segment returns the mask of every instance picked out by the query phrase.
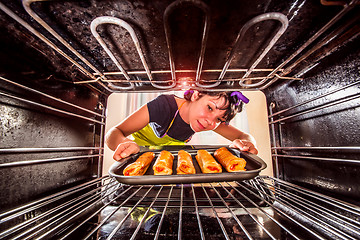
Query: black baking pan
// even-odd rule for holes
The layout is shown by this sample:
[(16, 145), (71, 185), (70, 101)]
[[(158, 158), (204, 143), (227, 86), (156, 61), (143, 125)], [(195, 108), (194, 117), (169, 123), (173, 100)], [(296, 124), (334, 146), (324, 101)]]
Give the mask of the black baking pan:
[[(223, 168), (223, 173), (217, 173), (203, 174), (195, 158), (198, 149), (187, 149), (186, 151), (191, 154), (196, 171), (196, 174), (178, 175), (176, 174), (177, 158), (178, 150), (169, 150), (174, 156), (173, 171), (173, 175), (154, 175), (153, 166), (161, 150), (148, 150), (155, 153), (155, 157), (145, 174), (141, 176), (124, 176), (123, 173), (124, 168), (129, 164), (134, 162), (144, 151), (137, 153), (126, 158), (121, 162), (115, 162), (109, 170), (110, 176), (116, 178), (118, 182), (130, 185), (146, 185), (169, 184), (178, 184), (201, 183), (219, 182), (228, 181), (240, 181), (254, 178), (261, 173), (259, 172), (267, 167), (266, 163), (262, 159), (255, 155), (247, 152), (242, 152), (237, 149), (227, 148), (236, 156), (244, 158), (247, 162), (246, 167), (246, 171), (236, 172), (228, 172)], [(217, 148), (205, 148), (209, 153), (213, 155)]]

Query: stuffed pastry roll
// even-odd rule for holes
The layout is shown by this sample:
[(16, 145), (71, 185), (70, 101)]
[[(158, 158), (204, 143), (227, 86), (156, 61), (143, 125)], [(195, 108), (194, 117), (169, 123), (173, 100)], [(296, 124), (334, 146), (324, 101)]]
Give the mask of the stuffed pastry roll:
[(162, 151), (161, 151), (153, 167), (154, 173), (154, 175), (171, 175), (172, 173), (173, 159), (174, 159), (173, 155), (168, 151), (164, 150)]
[(144, 174), (147, 170), (155, 156), (156, 155), (152, 152), (145, 152), (134, 162), (128, 165), (123, 171), (123, 175), (126, 176), (137, 176), (144, 175)]
[(197, 152), (196, 159), (203, 173), (220, 173), (222, 172), (222, 168), (220, 164), (216, 162), (216, 161), (208, 151), (204, 150), (198, 150)]
[(180, 150), (178, 153), (177, 172), (177, 174), (195, 174), (196, 172), (193, 163), (191, 155), (187, 152), (183, 150)]
[(217, 149), (214, 154), (215, 157), (222, 166), (229, 172), (241, 171), (245, 171), (246, 161), (245, 159), (241, 158), (238, 157), (232, 154), (226, 147), (222, 147), (222, 148)]

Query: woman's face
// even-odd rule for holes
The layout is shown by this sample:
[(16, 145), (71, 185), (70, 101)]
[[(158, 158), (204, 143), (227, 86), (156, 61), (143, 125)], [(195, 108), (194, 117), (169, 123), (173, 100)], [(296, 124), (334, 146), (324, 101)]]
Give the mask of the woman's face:
[(206, 131), (215, 129), (221, 122), (225, 120), (223, 117), (225, 113), (225, 110), (219, 110), (224, 107), (225, 99), (212, 96), (206, 95), (200, 97), (196, 91), (195, 91), (193, 95), (191, 100), (191, 104), (189, 110), (189, 123), (192, 129), (196, 132)]

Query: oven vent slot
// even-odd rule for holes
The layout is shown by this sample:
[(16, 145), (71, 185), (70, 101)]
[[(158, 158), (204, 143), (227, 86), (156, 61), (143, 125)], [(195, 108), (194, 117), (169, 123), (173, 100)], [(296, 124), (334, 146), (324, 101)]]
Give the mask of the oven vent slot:
[(0, 234), (0, 239), (47, 239), (51, 238), (62, 239), (94, 239), (95, 235), (101, 239), (134, 239), (138, 237), (156, 239), (162, 238), (171, 239), (286, 239), (325, 239), (329, 238), (346, 239), (358, 239), (360, 235), (360, 211), (357, 207), (330, 197), (317, 193), (276, 178), (262, 177), (242, 182), (161, 186), (157, 185), (145, 186), (136, 186), (122, 185), (108, 177), (102, 177), (24, 205), (0, 214), (1, 220), (1, 229), (5, 229)]

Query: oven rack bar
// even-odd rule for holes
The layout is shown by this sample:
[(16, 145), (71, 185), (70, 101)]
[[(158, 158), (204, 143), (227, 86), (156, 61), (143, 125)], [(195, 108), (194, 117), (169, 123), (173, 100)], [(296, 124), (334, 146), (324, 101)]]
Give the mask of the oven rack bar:
[[(102, 185), (98, 186), (90, 191), (86, 191), (86, 193), (78, 197), (74, 198), (51, 209), (35, 217), (21, 223), (17, 225), (11, 229), (9, 229), (8, 234), (17, 232), (27, 227), (29, 227), (24, 231), (22, 231), (18, 234), (11, 239), (28, 239), (40, 233), (45, 229), (51, 226), (55, 220), (55, 222), (61, 219), (65, 219), (60, 223), (63, 225), (70, 220), (73, 213), (77, 212), (77, 210), (84, 210), (85, 206), (94, 204), (93, 201), (98, 199), (101, 194), (100, 189), (109, 185), (114, 185), (114, 182)], [(41, 222), (32, 227), (30, 225), (36, 221)], [(52, 227), (52, 231), (61, 226), (57, 225), (56, 227)], [(47, 232), (43, 234), (45, 236), (52, 232), (47, 231)]]
[[(344, 5), (342, 10), (337, 14), (327, 23), (319, 30), (314, 34), (299, 48), (289, 57), (276, 68), (273, 72), (268, 75), (270, 76), (274, 76), (274, 75), (278, 69), (283, 68), (296, 57), (305, 49), (309, 46), (319, 37), (323, 34), (331, 27), (334, 25), (356, 6), (358, 4), (359, 0), (353, 0), (349, 3)], [(260, 90), (264, 90), (265, 89), (274, 83), (279, 79), (278, 77), (274, 77), (273, 79), (266, 84), (260, 88)], [(292, 64), (284, 70), (283, 75), (285, 75), (289, 73), (295, 65), (299, 63), (299, 61), (296, 61), (296, 62)], [(306, 53), (303, 55), (306, 56)]]
[(323, 104), (322, 106), (315, 107), (308, 110), (303, 111), (284, 117), (277, 119), (279, 120), (274, 120), (268, 123), (271, 124), (272, 124), (285, 121), (286, 120), (290, 119), (306, 114), (320, 110), (322, 110), (322, 109), (334, 106), (344, 103), (354, 100), (359, 99), (360, 97), (360, 93), (358, 93), (351, 96), (349, 96), (345, 99), (338, 99), (333, 102)]
[[(241, 87), (251, 89), (264, 90), (279, 79), (286, 79), (285, 75), (289, 74), (298, 63), (303, 61), (306, 56), (311, 53), (306, 53), (299, 57), (297, 61), (288, 67), (282, 72), (283, 68), (294, 59), (331, 27), (346, 14), (358, 4), (358, 0), (352, 0), (349, 4), (344, 4), (344, 8), (325, 25), (313, 35), (298, 49), (288, 58), (274, 69), (266, 76), (259, 78), (262, 81), (254, 83), (243, 83), (244, 79), (229, 80), (223, 79), (223, 75), (228, 71), (226, 65), (230, 65), (226, 62), (220, 78), (216, 79), (214, 84), (201, 85), (199, 81), (212, 82), (207, 80), (200, 80), (200, 75), (204, 72), (202, 69), (206, 47), (206, 40), (208, 36), (209, 26), (209, 11), (206, 5), (199, 1), (189, 1), (179, 0), (168, 6), (169, 13), (175, 6), (180, 5), (186, 2), (198, 7), (204, 11), (206, 19), (203, 30), (201, 48), (201, 52), (198, 61), (198, 65), (196, 71), (196, 78), (195, 82), (196, 86), (206, 88), (218, 86), (221, 82), (238, 81)], [(125, 87), (115, 85), (107, 79), (104, 72), (98, 69), (67, 41), (44, 21), (37, 13), (31, 9), (32, 2), (39, 2), (45, 0), (23, 0), (23, 6), (28, 14), (49, 33), (61, 44), (69, 50), (78, 60), (68, 55), (58, 46), (52, 42), (21, 18), (0, 2), (0, 9), (2, 10), (20, 24), (56, 51), (62, 56), (73, 64), (86, 76), (92, 79), (89, 81), (79, 81), (74, 83), (88, 83), (95, 82), (110, 92), (123, 91), (134, 87), (133, 81), (128, 77), (126, 83), (130, 85)], [(153, 81), (151, 74), (155, 72), (150, 70), (146, 62), (143, 54), (139, 54), (149, 79), (148, 83), (152, 84), (155, 88), (162, 89), (174, 88), (176, 83), (174, 62), (172, 58), (172, 51), (171, 46), (168, 46), (169, 57), (170, 61), (170, 72), (173, 78), (162, 83), (173, 82), (170, 86), (157, 84), (157, 81)], [(251, 72), (256, 71), (255, 67), (272, 47), (270, 43), (268, 49), (264, 50), (247, 71), (243, 77), (244, 78)], [(167, 29), (167, 17), (165, 10), (164, 17), (164, 27), (167, 39), (167, 44), (170, 45), (170, 38)], [(135, 46), (140, 48), (140, 43), (133, 38)], [(121, 71), (123, 75), (128, 75), (122, 67)], [(281, 20), (284, 29), (288, 24)], [(78, 61), (80, 61), (87, 67), (85, 69)], [(137, 39), (134, 31), (131, 31), (132, 35)], [(113, 62), (116, 64), (117, 60), (112, 57)], [(236, 50), (236, 44), (231, 48)], [(94, 73), (89, 72), (90, 68)], [(275, 13), (265, 13), (270, 15)], [(251, 80), (258, 80), (256, 79), (248, 78)], [(261, 85), (263, 85), (259, 88), (255, 88)]]
[(50, 204), (54, 202), (61, 198), (66, 197), (73, 193), (75, 193), (78, 191), (84, 190), (84, 189), (100, 183), (105, 180), (109, 179), (109, 177), (108, 176), (104, 176), (78, 185), (51, 195), (45, 197), (32, 202), (28, 203), (7, 211), (0, 213), (0, 223), (3, 223), (10, 220), (20, 216), (29, 212), (40, 208), (48, 204)]
[(326, 147), (322, 146), (320, 147), (272, 147), (272, 149), (283, 150), (329, 150), (333, 151), (340, 150), (353, 150), (357, 151), (360, 150), (360, 147), (356, 146), (344, 146), (330, 147)]
[(332, 161), (336, 162), (351, 163), (360, 163), (360, 160), (358, 159), (350, 159), (332, 158), (328, 158), (320, 157), (308, 156), (290, 155), (274, 154), (273, 156), (277, 157), (290, 158), (303, 159), (307, 160), (307, 159), (323, 161), (328, 161), (328, 162)]
[(104, 120), (106, 116), (104, 114), (100, 114), (82, 107), (68, 102), (52, 96), (44, 93), (42, 92), (28, 87), (12, 81), (2, 77), (0, 77), (0, 80), (2, 80), (15, 86), (20, 87), (28, 91), (51, 99), (61, 103), (65, 105), (70, 106), (75, 108), (92, 114), (93, 115), (99, 116), (101, 117), (101, 121), (78, 114), (57, 108), (37, 102), (33, 101), (27, 99), (3, 92), (0, 92), (0, 95), (10, 98), (39, 107), (57, 112), (63, 114), (83, 119), (102, 125), (105, 125), (105, 120)]
[[(133, 239), (145, 234), (155, 239), (166, 237), (182, 239), (189, 237), (187, 216), (192, 215), (192, 239), (207, 239), (209, 235), (209, 226), (208, 219), (212, 219), (212, 236), (216, 236), (220, 239), (232, 239), (239, 237), (246, 239), (278, 239), (285, 236), (294, 239), (303, 239), (304, 235), (312, 239), (324, 239), (335, 236), (344, 239), (359, 239), (360, 225), (357, 220), (360, 216), (359, 207), (309, 190), (276, 178), (261, 176), (254, 179), (241, 182), (159, 186), (137, 186), (123, 185), (106, 176), (68, 189), (0, 214), (1, 219), (0, 224), (1, 228), (6, 225), (7, 229), (0, 233), (0, 239), (46, 239), (50, 238), (65, 239), (93, 239), (94, 234), (107, 239)], [(153, 217), (158, 215), (158, 221), (154, 222), (154, 231), (148, 231), (144, 228)], [(169, 218), (172, 223), (173, 232), (168, 232)], [(142, 210), (142, 216), (138, 218), (134, 217)], [(129, 232), (124, 232), (125, 227)]]
[(45, 148), (10, 148), (0, 149), (0, 153), (2, 154), (11, 153), (32, 153), (36, 152), (36, 153), (55, 152), (61, 152), (80, 151), (88, 151), (92, 150), (99, 151), (105, 149), (102, 147), (53, 147), (49, 148), (43, 147)]
[(330, 95), (346, 89), (350, 87), (352, 87), (358, 84), (360, 84), (360, 81), (356, 81), (356, 82), (350, 84), (336, 89), (324, 94), (322, 94), (318, 96), (290, 107), (279, 111), (271, 114), (267, 117), (270, 118), (271, 118), (275, 116), (283, 113), (296, 108), (312, 102), (319, 99)]
[(100, 114), (94, 111), (92, 111), (90, 110), (77, 105), (63, 100), (50, 95), (37, 90), (31, 88), (18, 83), (5, 78), (0, 76), (0, 80), (4, 81), (11, 84), (26, 90), (39, 95), (44, 96), (48, 98), (56, 101), (61, 103), (78, 109), (103, 118), (107, 117), (103, 114)]
[[(278, 201), (287, 205), (291, 207), (294, 212), (300, 213), (306, 218), (312, 222), (325, 230), (330, 232), (336, 236), (341, 238), (350, 239), (357, 239), (346, 233), (349, 232), (356, 236), (359, 232), (359, 227), (350, 222), (356, 223), (356, 221), (351, 218), (349, 223), (349, 218), (345, 219), (348, 220), (344, 223), (341, 215), (333, 211), (330, 211), (318, 204), (312, 202), (304, 198), (298, 196), (288, 191), (284, 191), (275, 185), (274, 189), (279, 198)], [(345, 224), (341, 226), (347, 231), (342, 231), (332, 225), (333, 224)], [(322, 217), (318, 219), (316, 215), (321, 215)]]
[(16, 167), (21, 166), (38, 164), (51, 163), (53, 163), (61, 161), (65, 161), (80, 160), (87, 159), (95, 157), (101, 157), (104, 155), (102, 154), (94, 154), (90, 155), (82, 155), (78, 156), (62, 157), (57, 158), (41, 159), (27, 160), (21, 161), (17, 161), (6, 163), (2, 163), (0, 164), (0, 168)]

